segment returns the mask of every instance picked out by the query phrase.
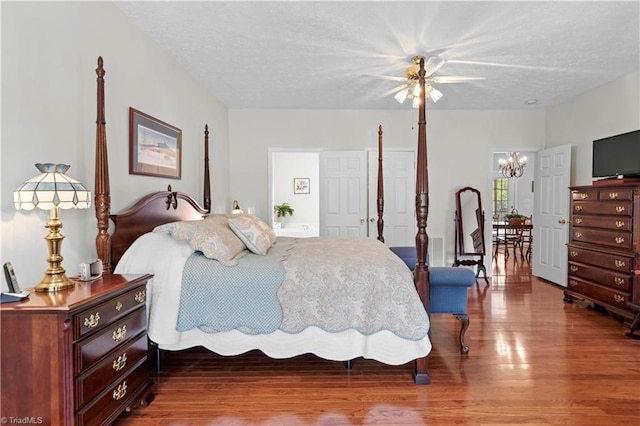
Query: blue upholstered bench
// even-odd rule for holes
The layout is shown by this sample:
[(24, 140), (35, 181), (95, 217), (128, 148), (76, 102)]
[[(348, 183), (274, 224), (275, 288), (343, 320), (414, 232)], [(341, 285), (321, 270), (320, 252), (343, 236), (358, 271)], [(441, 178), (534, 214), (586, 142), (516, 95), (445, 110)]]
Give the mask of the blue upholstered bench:
[[(476, 276), (472, 269), (464, 267), (430, 267), (429, 272), (430, 294), (430, 314), (438, 314), (442, 313), (453, 314), (461, 323), (461, 328), (459, 337), (460, 341), (461, 353), (467, 354), (469, 349), (464, 342), (464, 336), (469, 324), (469, 318), (467, 312), (467, 298), (468, 288), (476, 282)], [(417, 262), (417, 256), (415, 247), (390, 247), (390, 249), (405, 262), (409, 268), (413, 271)]]

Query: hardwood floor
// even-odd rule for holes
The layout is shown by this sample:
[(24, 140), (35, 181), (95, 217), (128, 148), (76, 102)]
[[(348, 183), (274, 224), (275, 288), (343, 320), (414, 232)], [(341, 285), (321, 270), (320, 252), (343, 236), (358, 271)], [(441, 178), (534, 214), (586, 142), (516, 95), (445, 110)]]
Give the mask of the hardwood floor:
[(481, 279), (469, 291), (468, 309), (471, 323), (465, 338), (471, 352), (467, 356), (460, 355), (458, 341), (459, 324), (452, 315), (433, 315), (431, 332), (433, 349), (429, 358), (431, 385), (414, 385), (411, 373), (413, 365), (389, 366), (368, 360), (355, 360), (349, 373), (340, 362), (328, 362), (309, 355), (286, 360), (271, 360), (257, 351), (228, 359), (203, 350), (195, 350), (165, 354), (162, 374), (156, 378), (156, 398), (151, 405), (124, 415), (114, 424), (119, 426), (140, 425), (349, 425), (372, 424), (398, 425), (507, 424), (630, 425), (640, 424), (640, 341), (625, 337), (622, 322), (582, 303), (567, 304), (562, 301), (562, 288), (530, 276), (530, 265), (499, 260), (493, 264), (494, 272), (489, 286)]

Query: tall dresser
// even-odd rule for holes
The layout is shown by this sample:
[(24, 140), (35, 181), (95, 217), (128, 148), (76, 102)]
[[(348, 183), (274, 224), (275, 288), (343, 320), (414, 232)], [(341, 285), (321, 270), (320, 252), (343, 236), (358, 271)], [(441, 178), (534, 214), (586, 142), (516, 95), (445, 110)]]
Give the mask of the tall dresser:
[(100, 279), (87, 283), (77, 282), (74, 288), (53, 293), (37, 293), (32, 290), (29, 298), (19, 302), (2, 304), (0, 308), (1, 322), (1, 406), (3, 423), (21, 423), (55, 425), (108, 425), (128, 407), (148, 404), (153, 398), (153, 383), (150, 377), (147, 359), (148, 346), (146, 320), (146, 284), (152, 275), (115, 275), (107, 274)]
[(571, 187), (571, 222), (568, 249), (568, 286), (564, 293), (566, 302), (571, 302), (575, 298), (589, 301), (629, 320), (635, 315), (626, 302), (640, 304), (640, 278), (637, 274), (640, 269), (640, 183), (620, 184), (614, 181), (589, 186)]

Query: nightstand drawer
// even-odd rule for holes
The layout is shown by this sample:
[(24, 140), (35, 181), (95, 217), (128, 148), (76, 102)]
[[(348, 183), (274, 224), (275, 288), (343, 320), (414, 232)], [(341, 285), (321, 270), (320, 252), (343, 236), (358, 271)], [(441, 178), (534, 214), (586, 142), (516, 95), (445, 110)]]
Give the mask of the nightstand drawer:
[(77, 391), (76, 394), (76, 401), (77, 407), (81, 407), (86, 404), (89, 400), (97, 395), (109, 385), (123, 375), (132, 366), (148, 355), (148, 342), (146, 334), (142, 334), (138, 339), (133, 341), (116, 351), (110, 356), (103, 360), (101, 364), (77, 379), (76, 380)]
[(146, 309), (138, 309), (125, 317), (111, 324), (95, 335), (88, 338), (74, 345), (76, 374), (80, 374), (101, 360), (105, 355), (124, 343), (130, 340), (146, 330)]
[(105, 326), (110, 324), (127, 313), (145, 303), (146, 299), (146, 286), (143, 285), (127, 292), (104, 303), (83, 311), (73, 316), (74, 336), (74, 341), (89, 333), (99, 330)]
[(76, 415), (76, 423), (83, 425), (102, 425), (107, 418), (115, 412), (119, 411), (123, 406), (128, 404), (135, 392), (139, 391), (144, 383), (149, 380), (148, 364), (142, 360), (134, 369), (128, 371), (126, 376), (116, 382), (105, 390), (101, 395), (88, 405), (79, 410)]

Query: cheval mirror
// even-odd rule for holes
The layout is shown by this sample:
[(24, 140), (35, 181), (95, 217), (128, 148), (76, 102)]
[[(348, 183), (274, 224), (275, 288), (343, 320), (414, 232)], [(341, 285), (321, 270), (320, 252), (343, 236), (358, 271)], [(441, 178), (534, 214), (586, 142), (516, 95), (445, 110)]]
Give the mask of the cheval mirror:
[(456, 191), (455, 236), (455, 257), (454, 266), (477, 266), (476, 279), (482, 271), (486, 283), (488, 284), (487, 273), (483, 260), (486, 253), (485, 244), (484, 221), (484, 212), (482, 209), (480, 193), (477, 189), (470, 187), (466, 187)]

